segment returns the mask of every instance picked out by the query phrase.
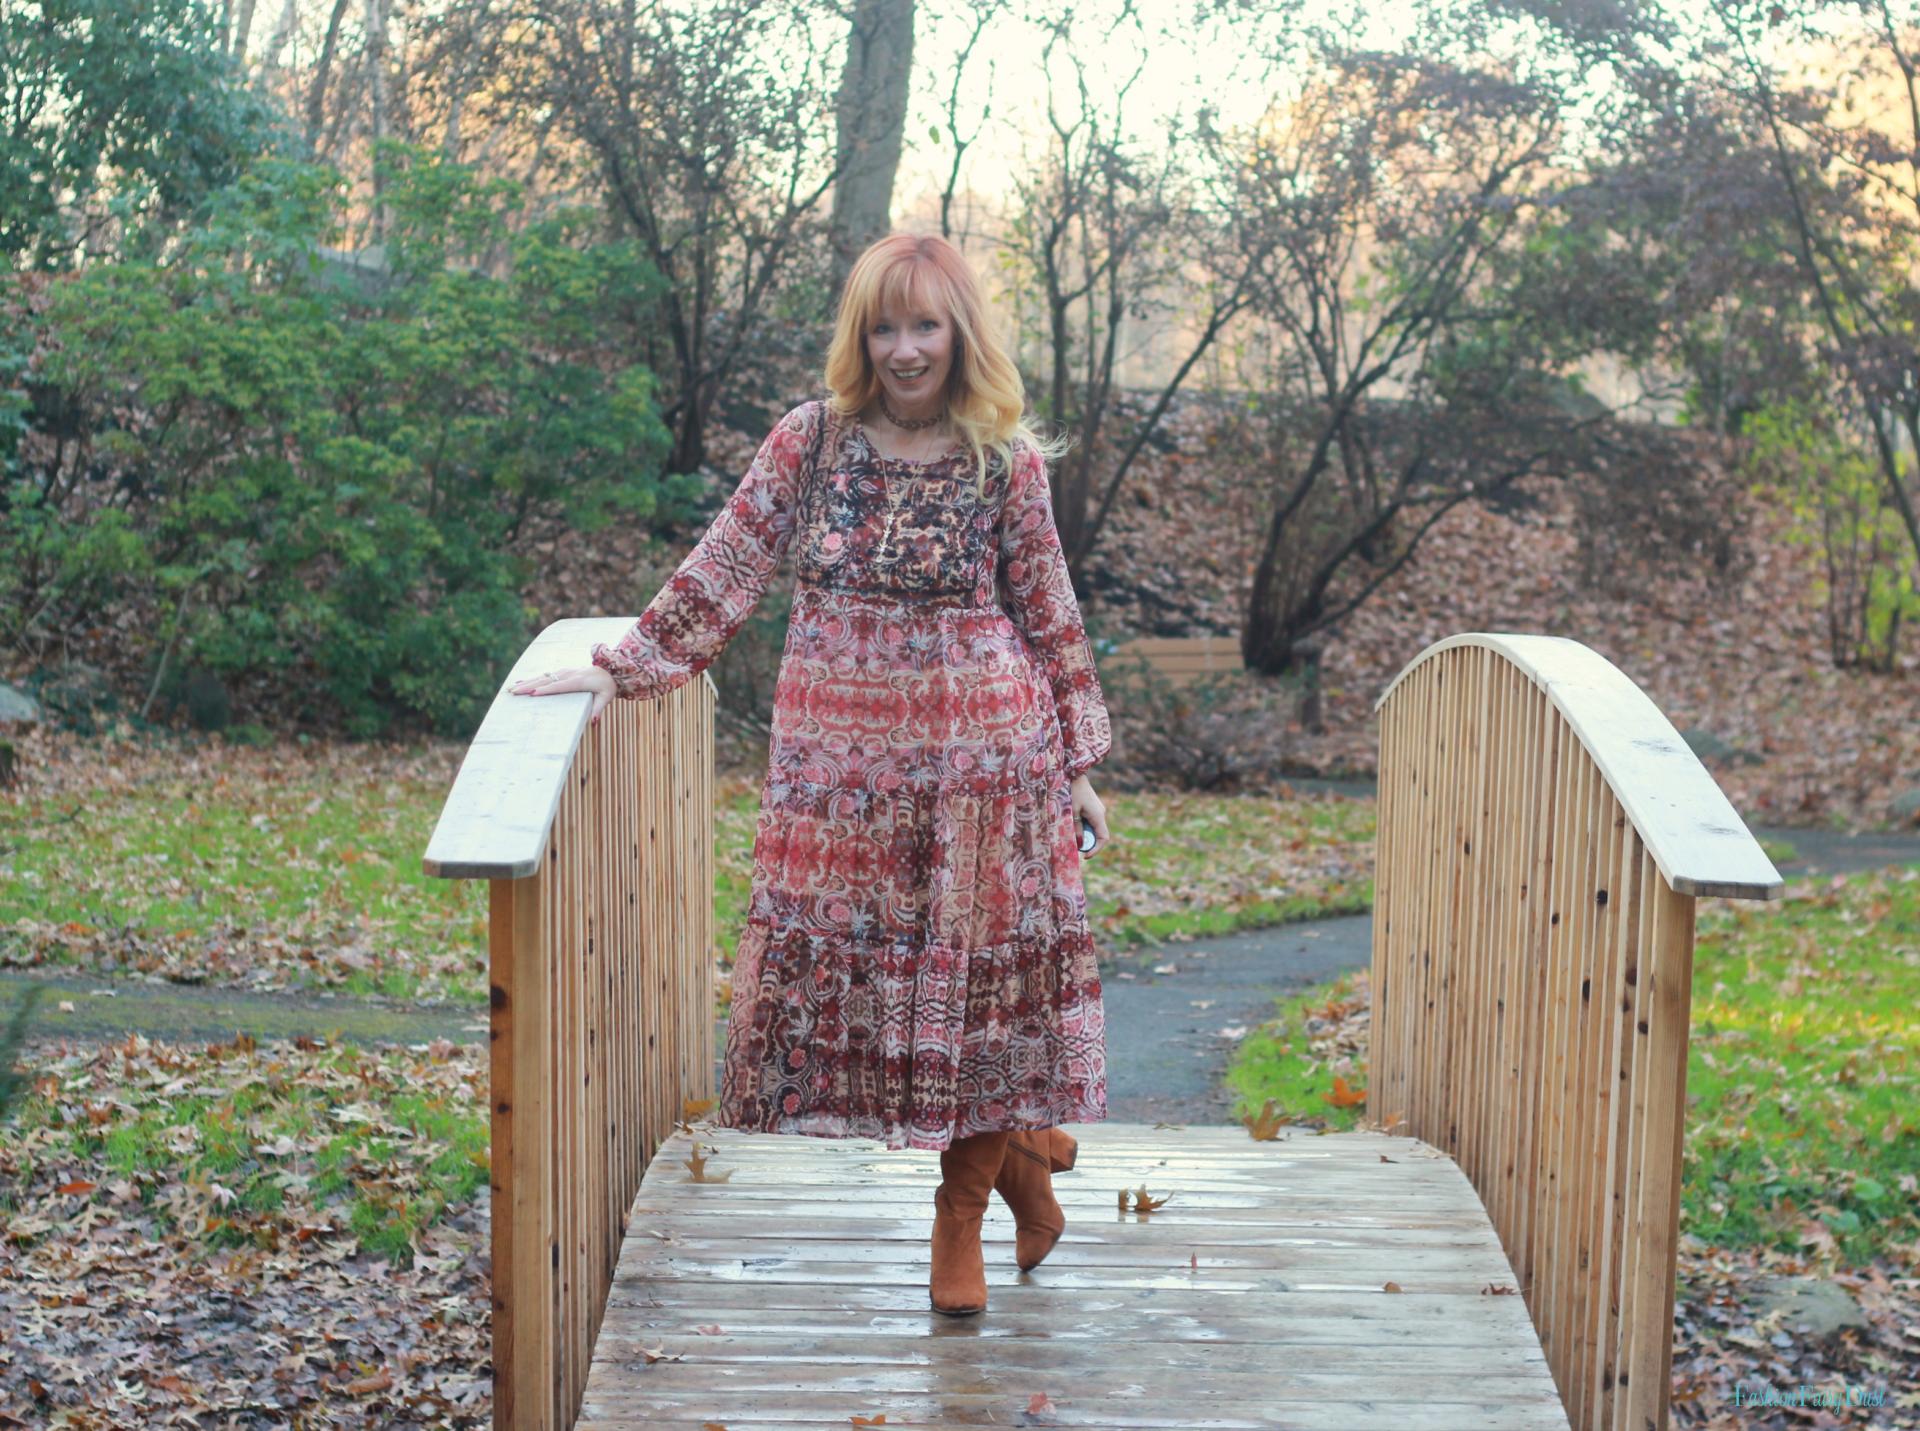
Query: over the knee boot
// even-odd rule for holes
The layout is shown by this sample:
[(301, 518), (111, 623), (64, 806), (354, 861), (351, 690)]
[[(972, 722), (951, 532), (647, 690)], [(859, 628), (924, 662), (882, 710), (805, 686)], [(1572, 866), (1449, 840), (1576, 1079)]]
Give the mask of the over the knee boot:
[[(1014, 1131), (994, 1185), (1014, 1215), (1016, 1226), (1016, 1260), (1022, 1271), (1032, 1270), (1048, 1255), (1064, 1231), (1065, 1216), (1051, 1188), (1052, 1171), (1071, 1167), (1077, 1151), (1071, 1139), (1057, 1129)], [(1056, 1136), (1067, 1144), (1064, 1150), (1057, 1149)]]
[(935, 1215), (931, 1244), (930, 1302), (934, 1310), (951, 1315), (967, 1315), (985, 1310), (987, 1297), (980, 1229), (993, 1185), (1007, 1151), (1010, 1136), (1007, 1131), (993, 1131), (955, 1139), (941, 1152), (942, 1182), (935, 1194)]

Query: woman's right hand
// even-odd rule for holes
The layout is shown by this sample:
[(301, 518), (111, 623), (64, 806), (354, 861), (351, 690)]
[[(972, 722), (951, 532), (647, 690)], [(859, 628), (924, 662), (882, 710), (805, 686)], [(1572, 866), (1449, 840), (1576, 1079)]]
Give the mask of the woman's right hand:
[(516, 682), (510, 689), (510, 694), (535, 696), (587, 691), (594, 695), (589, 724), (596, 723), (604, 707), (616, 697), (616, 691), (612, 675), (602, 667), (589, 665), (585, 667), (566, 668)]

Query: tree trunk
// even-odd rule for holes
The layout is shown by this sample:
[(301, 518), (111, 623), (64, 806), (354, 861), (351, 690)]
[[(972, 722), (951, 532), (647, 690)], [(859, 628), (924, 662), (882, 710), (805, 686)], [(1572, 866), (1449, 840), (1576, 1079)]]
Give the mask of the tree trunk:
[(830, 222), (833, 246), (832, 301), (836, 306), (853, 263), (867, 246), (890, 231), (893, 188), (902, 150), (913, 46), (914, 0), (857, 0), (837, 103), (839, 179), (835, 183)]
[(281, 16), (269, 38), (263, 59), (264, 65), (269, 68), (279, 68), (283, 52), (294, 31), (297, 21), (297, 0), (285, 0)]
[(244, 61), (255, 12), (256, 0), (242, 0), (231, 40), (230, 53), (235, 60)]
[[(387, 0), (366, 0), (366, 67), (369, 90), (369, 147), (388, 137), (388, 103), (386, 61)], [(378, 166), (373, 169), (373, 238), (376, 243), (384, 244), (387, 226), (383, 194), (384, 186)]]
[(310, 158), (318, 157), (324, 118), (324, 103), (340, 29), (349, 0), (335, 0), (324, 36), (321, 50), (308, 91), (307, 102), (307, 150)]
[(1275, 549), (1270, 547), (1258, 565), (1249, 598), (1241, 641), (1243, 662), (1248, 670), (1271, 675), (1289, 674), (1307, 653), (1308, 637), (1321, 613), (1316, 609), (1306, 609), (1287, 599)]

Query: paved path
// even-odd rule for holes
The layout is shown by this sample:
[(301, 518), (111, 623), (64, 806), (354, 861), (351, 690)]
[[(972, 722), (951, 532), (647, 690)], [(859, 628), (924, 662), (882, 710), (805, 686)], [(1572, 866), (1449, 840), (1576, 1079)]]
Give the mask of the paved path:
[[(485, 1005), (430, 1005), (364, 997), (335, 997), (305, 992), (266, 993), (83, 974), (43, 974), (0, 969), (0, 1024), (10, 1019), (20, 1003), (36, 986), (40, 989), (29, 1032), (36, 1039), (65, 1037), (90, 1040), (123, 1038), (131, 1029), (152, 1037), (178, 1041), (229, 1040), (242, 1030), (260, 1039), (323, 1035), (363, 1043), (388, 1041), (425, 1043), (443, 1037), (459, 1042), (484, 1042), (488, 1028)], [(62, 1001), (73, 1004), (71, 1012), (59, 1008)]]
[[(1278, 998), (1371, 963), (1371, 917), (1359, 915), (1300, 923), (1114, 956), (1102, 969), (1108, 1025), (1109, 1116), (1120, 1121), (1226, 1122), (1231, 1101), (1219, 1081), (1236, 1044), (1219, 1030), (1265, 1021)], [(229, 1039), (241, 1029), (263, 1038), (318, 1034), (358, 1041), (483, 1041), (487, 1027), (484, 1009), (302, 994), (268, 994), (81, 976), (43, 976), (0, 971), (0, 1020), (32, 985), (46, 985), (33, 1019), (33, 1034), (93, 1039), (123, 1036), (129, 1028), (168, 1038)], [(1920, 861), (1920, 834), (1846, 834), (1829, 830), (1754, 828), (1756, 836), (1792, 841), (1800, 857), (1780, 867), (1787, 880)], [(1344, 794), (1370, 794), (1370, 783), (1301, 781), (1301, 788), (1332, 789)], [(717, 1021), (715, 1051), (724, 1049), (726, 1020)], [(1154, 966), (1171, 964), (1172, 972), (1155, 975)], [(61, 999), (74, 1004), (71, 1013), (57, 1009)]]

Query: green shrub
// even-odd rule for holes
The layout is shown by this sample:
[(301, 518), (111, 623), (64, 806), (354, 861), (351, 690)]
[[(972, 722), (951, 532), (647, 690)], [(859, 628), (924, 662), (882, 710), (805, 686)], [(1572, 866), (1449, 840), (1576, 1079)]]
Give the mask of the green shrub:
[(32, 352), (13, 375), (32, 397), (0, 515), (0, 623), (29, 646), (88, 625), (112, 625), (146, 648), (145, 684), (176, 691), (183, 668), (264, 694), (293, 715), (369, 737), (404, 719), (449, 735), (469, 732), (529, 633), (520, 597), (537, 546), (561, 531), (680, 515), (697, 484), (659, 475), (669, 438), (655, 411), (653, 374), (631, 360), (660, 284), (635, 244), (601, 242), (591, 213), (568, 211), (510, 231), (519, 188), (400, 144), (382, 144), (377, 157), (387, 214), (384, 249), (373, 263), (342, 263), (336, 249), (346, 192), (332, 169), (268, 157), (210, 201), (204, 219), (160, 261), (107, 263), (47, 282), (40, 302), (11, 305), (14, 333), (0, 335), (0, 354)]

